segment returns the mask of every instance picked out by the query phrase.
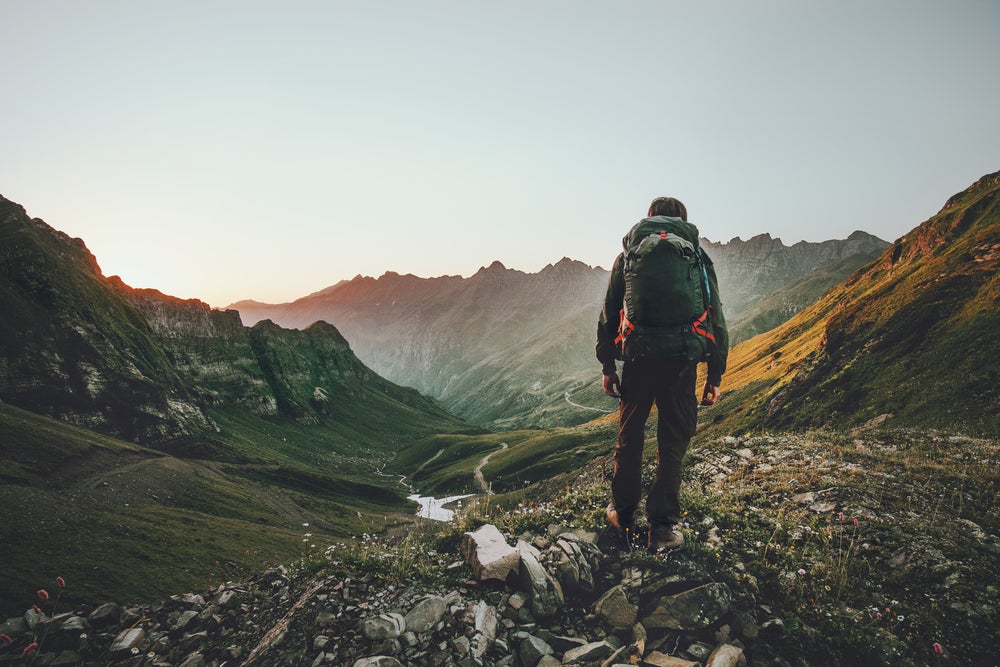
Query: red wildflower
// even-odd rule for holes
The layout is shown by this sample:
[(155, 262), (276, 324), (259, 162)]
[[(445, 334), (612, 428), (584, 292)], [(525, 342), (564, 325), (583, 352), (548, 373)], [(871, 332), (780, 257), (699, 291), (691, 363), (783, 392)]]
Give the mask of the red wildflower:
[(933, 649), (935, 654), (939, 654), (939, 655), (943, 653), (943, 648), (941, 644), (937, 642), (936, 641), (933, 645)]
[(32, 607), (33, 611), (34, 611), (38, 614), (42, 615), (43, 613), (39, 606), (37, 604), (33, 604)]
[(855, 519), (854, 517), (853, 522), (854, 527), (858, 527), (859, 525), (859, 521), (856, 517)]
[(56, 578), (56, 582), (59, 587), (64, 588), (65, 588), (66, 584), (65, 580), (61, 576), (57, 576)]
[(22, 653), (25, 657), (31, 655), (38, 646), (38, 642), (33, 642), (24, 648)]
[(0, 634), (0, 641), (2, 641), (8, 646), (12, 643), (12, 639), (8, 635), (4, 633), (5, 634)]
[(45, 601), (49, 600), (49, 596), (48, 592), (44, 589), (39, 589), (37, 592), (38, 597)]

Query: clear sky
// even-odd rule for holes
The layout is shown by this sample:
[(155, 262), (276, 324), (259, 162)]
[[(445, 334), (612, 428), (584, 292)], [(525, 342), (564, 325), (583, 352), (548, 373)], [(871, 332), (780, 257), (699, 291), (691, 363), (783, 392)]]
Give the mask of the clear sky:
[(497, 259), (509, 267), (533, 272), (565, 256), (608, 268), (621, 238), (658, 194), (679, 197), (703, 235), (717, 242), (767, 232), (787, 243), (843, 238), (858, 228), (892, 241), (938, 211), (948, 197), (1000, 166), (1000, 1), (775, 0), (600, 2), (578, 0), (324, 1), (0, 0), (0, 193), (56, 228), (84, 239), (107, 275), (120, 275), (127, 283), (221, 306), (242, 298), (286, 302), (360, 273), (469, 274)]

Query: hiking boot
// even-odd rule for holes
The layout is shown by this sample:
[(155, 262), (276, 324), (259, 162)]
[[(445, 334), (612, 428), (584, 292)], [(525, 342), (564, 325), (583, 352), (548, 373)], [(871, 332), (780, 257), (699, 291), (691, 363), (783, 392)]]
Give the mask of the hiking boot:
[(616, 532), (621, 539), (625, 539), (628, 532), (633, 532), (632, 519), (632, 514), (621, 513), (616, 509), (613, 503), (609, 503), (606, 510), (606, 517), (609, 524)]
[(679, 548), (684, 544), (684, 537), (682, 533), (668, 525), (658, 525), (651, 525), (649, 530), (648, 549), (651, 553), (661, 552)]

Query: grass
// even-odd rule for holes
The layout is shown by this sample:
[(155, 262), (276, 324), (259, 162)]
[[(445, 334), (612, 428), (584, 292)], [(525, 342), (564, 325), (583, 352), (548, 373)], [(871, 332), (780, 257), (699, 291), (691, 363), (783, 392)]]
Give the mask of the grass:
[(231, 449), (238, 454), (228, 462), (179, 459), (56, 421), (0, 403), (0, 426), (3, 430), (0, 458), (5, 483), (0, 486), (0, 503), (5, 509), (5, 519), (0, 525), (0, 541), (4, 546), (4, 576), (0, 578), (0, 595), (4, 612), (15, 613), (29, 605), (39, 581), (61, 576), (74, 582), (69, 601), (94, 603), (110, 600), (157, 600), (182, 588), (200, 589), (215, 581), (257, 571), (268, 562), (287, 562), (303, 556), (303, 532), (309, 532), (324, 543), (365, 532), (374, 533), (408, 519), (414, 509), (402, 493), (374, 474), (372, 464), (349, 466), (341, 456), (314, 468), (295, 461), (296, 448), (272, 453), (272, 459), (260, 462), (272, 440), (253, 430), (239, 431), (240, 421), (225, 421), (227, 432), (240, 434), (245, 443)]

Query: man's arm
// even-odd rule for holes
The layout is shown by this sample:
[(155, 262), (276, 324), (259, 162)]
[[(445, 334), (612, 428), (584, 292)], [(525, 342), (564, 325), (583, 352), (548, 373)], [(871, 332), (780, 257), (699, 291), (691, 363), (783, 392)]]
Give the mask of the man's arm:
[(702, 252), (711, 294), (710, 302), (712, 321), (712, 328), (715, 341), (709, 352), (707, 381), (703, 392), (702, 399), (703, 404), (711, 405), (717, 401), (720, 395), (720, 388), (723, 375), (726, 371), (729, 347), (727, 326), (713, 263), (706, 253)]
[(619, 383), (615, 361), (619, 356), (618, 346), (614, 342), (619, 330), (621, 309), (623, 304), (624, 292), (623, 266), (624, 260), (623, 254), (619, 254), (613, 265), (603, 306), (599, 316), (597, 331), (596, 354), (598, 361), (602, 364), (603, 382), (604, 391), (610, 396), (618, 397)]

